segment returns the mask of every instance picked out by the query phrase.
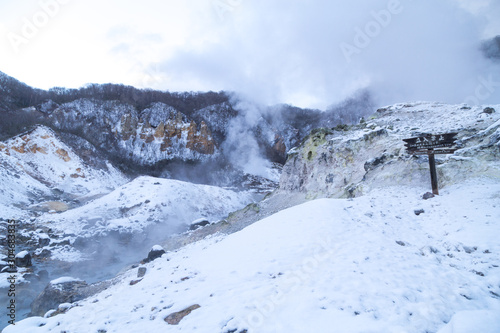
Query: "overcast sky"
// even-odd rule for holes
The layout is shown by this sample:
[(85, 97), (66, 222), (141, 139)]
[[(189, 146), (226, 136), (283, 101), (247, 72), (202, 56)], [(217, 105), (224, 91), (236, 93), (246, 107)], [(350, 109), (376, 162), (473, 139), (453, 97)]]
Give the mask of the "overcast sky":
[(380, 104), (420, 100), (440, 101), (454, 103), (500, 103), (500, 71), (498, 65), (483, 59), (477, 47), (480, 40), (500, 34), (500, 1), (496, 0), (311, 0), (106, 0), (0, 0), (0, 70), (32, 86), (47, 89), (54, 86), (79, 87), (88, 83), (121, 83), (138, 87), (175, 91), (235, 91), (264, 104), (288, 103), (303, 107), (324, 108), (349, 96), (360, 89), (371, 89)]

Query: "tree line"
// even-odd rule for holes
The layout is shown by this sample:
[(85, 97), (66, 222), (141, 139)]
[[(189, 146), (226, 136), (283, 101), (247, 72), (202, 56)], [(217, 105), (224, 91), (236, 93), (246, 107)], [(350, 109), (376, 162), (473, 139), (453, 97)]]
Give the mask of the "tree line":
[(48, 90), (36, 89), (25, 84), (0, 72), (0, 111), (10, 111), (33, 106), (37, 106), (45, 101), (50, 100), (58, 104), (68, 103), (81, 98), (91, 98), (105, 101), (113, 100), (131, 104), (140, 111), (154, 102), (162, 102), (175, 108), (182, 113), (189, 114), (196, 110), (215, 104), (223, 103), (229, 100), (229, 96), (224, 92), (177, 92), (161, 91), (149, 89), (139, 89), (134, 87), (121, 84), (87, 84), (86, 86), (76, 89), (71, 89), (60, 87), (55, 87)]

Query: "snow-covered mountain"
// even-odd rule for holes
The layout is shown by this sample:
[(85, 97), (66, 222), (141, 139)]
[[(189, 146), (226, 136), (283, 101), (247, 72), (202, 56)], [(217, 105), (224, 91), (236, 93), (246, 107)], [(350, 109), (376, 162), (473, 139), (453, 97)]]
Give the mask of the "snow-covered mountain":
[(76, 101), (64, 104), (51, 111), (49, 117), (53, 122), (55, 127), (62, 130), (81, 132), (80, 136), (86, 138), (91, 137), (95, 145), (104, 149), (109, 148), (114, 149), (117, 155), (130, 156), (133, 161), (141, 165), (151, 165), (163, 160), (179, 159), (184, 160), (203, 160), (204, 156), (216, 154), (215, 142), (207, 125), (203, 120), (198, 124), (191, 120), (184, 114), (163, 103), (154, 103), (139, 113), (131, 104), (114, 101), (105, 101), (81, 99)]
[[(287, 151), (298, 143), (312, 129), (321, 125), (333, 126), (339, 123), (356, 121), (372, 109), (370, 94), (365, 93), (355, 97), (338, 106), (333, 106), (327, 111), (302, 109), (286, 105), (267, 107), (239, 99), (235, 94), (223, 92), (215, 93), (175, 93), (137, 89), (121, 85), (91, 85), (78, 89), (54, 88), (48, 91), (36, 90), (2, 73), (0, 77), (0, 138), (7, 138), (40, 124), (46, 125), (65, 137), (65, 142), (76, 150), (81, 139), (90, 143), (103, 158), (111, 161), (124, 172), (135, 175), (145, 173), (155, 176), (164, 176), (191, 181), (194, 174), (209, 170), (215, 173), (224, 166), (232, 168), (241, 173), (242, 167), (263, 159), (272, 162), (285, 163)], [(198, 177), (197, 181), (214, 185), (233, 186), (238, 182), (231, 184), (221, 183), (221, 176), (208, 178)], [(193, 170), (187, 178), (179, 169)]]
[[(9, 213), (5, 216), (20, 217), (25, 217), (27, 209), (33, 205), (39, 205), (39, 208), (58, 205), (49, 202), (63, 195), (68, 203), (73, 200), (85, 200), (85, 197), (90, 197), (107, 193), (118, 186), (127, 182), (127, 178), (109, 163), (104, 163), (100, 169), (91, 167), (76, 154), (50, 129), (42, 126), (6, 141), (0, 143), (0, 158), (1, 162), (0, 175), (1, 182), (0, 193), (1, 198), (0, 207), (5, 212)], [(66, 204), (61, 204), (59, 209), (54, 210), (68, 209)]]
[[(42, 317), (36, 316), (7, 327), (3, 332), (157, 332), (441, 332), (499, 332), (500, 326), (500, 246), (497, 235), (500, 231), (500, 105), (474, 107), (436, 103), (406, 103), (382, 108), (358, 125), (318, 129), (290, 152), (282, 173), (278, 190), (217, 222), (219, 218), (251, 201), (247, 194), (162, 179), (141, 177), (83, 206), (57, 214), (39, 216), (36, 223), (78, 235), (96, 235), (107, 230), (143, 228), (166, 220), (187, 221), (198, 215), (214, 222), (208, 226), (159, 242), (168, 251), (160, 258), (124, 271), (87, 299), (69, 297), (57, 308)], [(427, 156), (414, 157), (405, 152), (403, 139), (427, 133), (440, 134), (458, 131), (457, 151), (453, 154), (437, 156), (440, 196), (422, 196), (431, 189)], [(71, 290), (81, 283), (74, 278), (52, 280), (46, 290)]]

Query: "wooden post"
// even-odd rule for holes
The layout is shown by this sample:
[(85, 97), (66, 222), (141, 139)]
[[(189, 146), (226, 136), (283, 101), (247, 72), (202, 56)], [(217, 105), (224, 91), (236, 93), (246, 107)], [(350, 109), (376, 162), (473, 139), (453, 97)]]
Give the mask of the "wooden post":
[(432, 192), (435, 195), (439, 195), (437, 174), (434, 154), (452, 154), (458, 149), (452, 146), (456, 145), (455, 138), (458, 133), (445, 133), (443, 134), (424, 134), (418, 137), (403, 139), (408, 153), (414, 155), (428, 155), (431, 178)]
[(429, 163), (430, 171), (431, 178), (432, 192), (435, 195), (439, 195), (438, 187), (438, 183), (436, 167), (434, 154), (432, 149), (429, 149), (428, 152)]

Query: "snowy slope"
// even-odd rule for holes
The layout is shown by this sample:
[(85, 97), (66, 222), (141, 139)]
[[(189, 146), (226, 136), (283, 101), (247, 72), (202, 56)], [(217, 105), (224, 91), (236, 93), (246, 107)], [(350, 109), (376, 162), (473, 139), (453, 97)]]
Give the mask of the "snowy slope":
[[(130, 270), (123, 275), (122, 282), (84, 301), (79, 302), (66, 313), (49, 318), (33, 317), (6, 328), (3, 332), (208, 332), (386, 332), (463, 332), (462, 327), (473, 327), (471, 331), (498, 332), (500, 307), (500, 188), (498, 180), (476, 179), (448, 187), (439, 196), (425, 201), (420, 197), (427, 187), (395, 187), (372, 191), (362, 197), (351, 199), (319, 199), (285, 210), (258, 222), (235, 234), (212, 237), (170, 253), (145, 266), (147, 270), (145, 277), (138, 284), (130, 285), (129, 281), (137, 279), (137, 270)], [(170, 314), (196, 304), (200, 305), (174, 327), (163, 320)], [(425, 210), (417, 216), (414, 210)]]
[(365, 121), (346, 130), (322, 129), (311, 134), (301, 145), (290, 152), (280, 180), (280, 188), (286, 192), (292, 191), (304, 193), (311, 197), (345, 197), (361, 195), (373, 188), (397, 185), (420, 185), (426, 183), (430, 186), (428, 160), (428, 156), (412, 156), (406, 152), (403, 139), (420, 136), (424, 133), (437, 134), (457, 132), (457, 151), (453, 154), (436, 155), (439, 188), (458, 183), (472, 177), (489, 177), (500, 178), (500, 105), (488, 106), (494, 110), (486, 113), (486, 107), (423, 102), (398, 104), (380, 109)]
[(12, 169), (17, 170), (22, 169), (24, 176), (28, 175), (35, 180), (52, 188), (58, 189), (66, 193), (77, 196), (103, 194), (128, 181), (118, 170), (108, 164), (107, 170), (98, 170), (87, 166), (67, 145), (63, 143), (51, 129), (40, 126), (32, 131), (0, 143), (0, 154)]
[(102, 235), (114, 230), (124, 232), (141, 232), (147, 225), (162, 223), (175, 226), (186, 225), (194, 220), (202, 217), (212, 220), (216, 220), (224, 217), (231, 212), (240, 208), (252, 201), (251, 194), (244, 192), (236, 192), (212, 186), (195, 184), (175, 180), (141, 176), (106, 195), (90, 202), (83, 206), (55, 215), (47, 214), (39, 218), (36, 222), (51, 228), (54, 232), (58, 232), (86, 237)]
[(32, 131), (0, 143), (0, 208), (4, 214), (3, 218), (25, 219), (30, 215), (28, 210), (45, 201), (58, 200), (63, 196), (68, 200), (107, 193), (128, 180), (119, 171), (109, 164), (100, 169), (93, 168), (85, 163), (65, 144), (61, 141), (53, 131), (41, 125)]
[(26, 217), (27, 213), (22, 208), (34, 203), (37, 197), (47, 196), (50, 195), (50, 189), (44, 184), (28, 175), (19, 164), (17, 159), (0, 152), (0, 181), (2, 185), (0, 188), (0, 208), (7, 218), (17, 218)]

